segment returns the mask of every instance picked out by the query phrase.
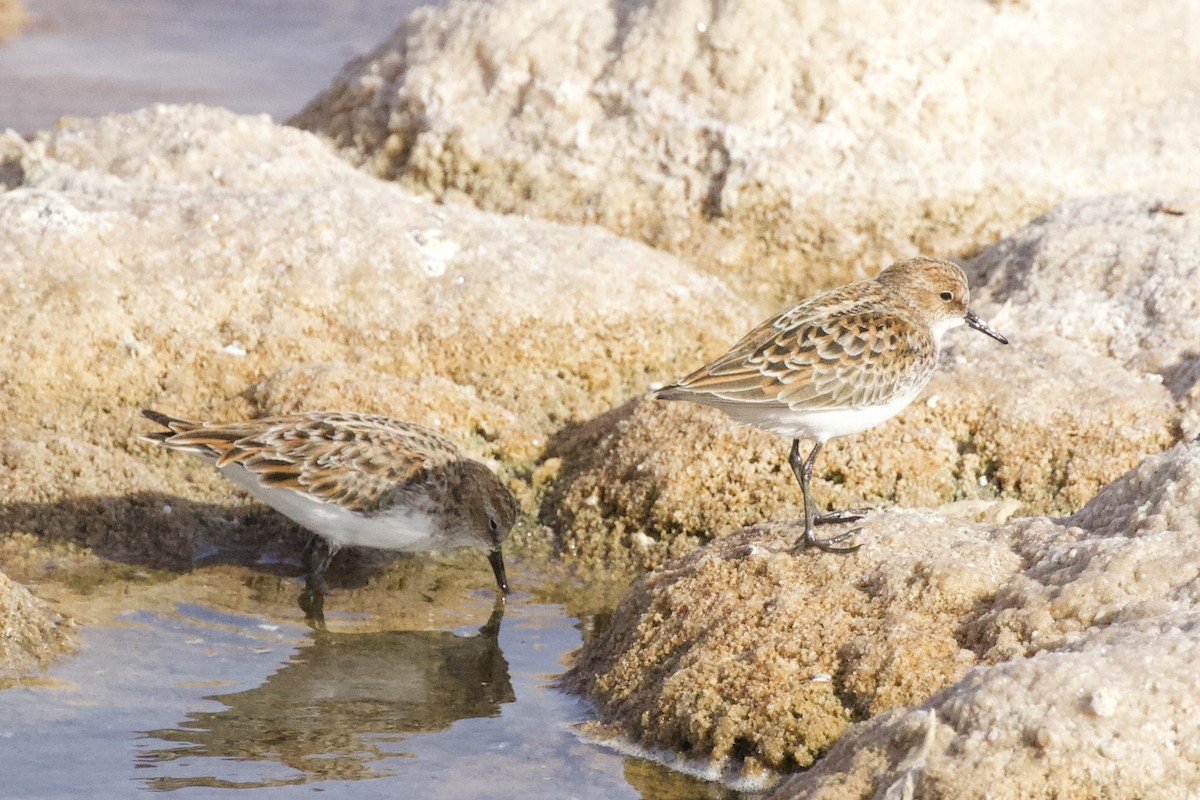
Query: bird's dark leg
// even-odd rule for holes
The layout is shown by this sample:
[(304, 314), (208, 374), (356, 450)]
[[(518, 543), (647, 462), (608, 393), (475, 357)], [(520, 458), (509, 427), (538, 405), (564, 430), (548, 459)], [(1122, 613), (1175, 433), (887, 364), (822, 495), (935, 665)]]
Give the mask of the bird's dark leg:
[(302, 563), (306, 572), (305, 587), (299, 598), (299, 605), (305, 613), (307, 621), (319, 629), (324, 629), (323, 609), (325, 590), (324, 576), (337, 549), (320, 536), (315, 534), (308, 541), (302, 553)]
[(314, 552), (322, 538), (316, 534), (311, 534), (307, 540), (301, 554), (301, 564), (305, 571), (306, 575), (311, 573), (313, 564)]
[(835, 512), (819, 515), (815, 514), (815, 504), (811, 498), (810, 484), (811, 476), (816, 458), (822, 448), (822, 443), (817, 441), (807, 459), (801, 459), (799, 450), (800, 440), (794, 438), (788, 462), (800, 484), (803, 496), (805, 524), (804, 539), (805, 544), (814, 546), (826, 552), (848, 553), (857, 550), (862, 545), (856, 544), (839, 548), (835, 545), (854, 535), (859, 529), (852, 530), (826, 539), (816, 539), (814, 525), (853, 521), (862, 517), (863, 513), (857, 510)]

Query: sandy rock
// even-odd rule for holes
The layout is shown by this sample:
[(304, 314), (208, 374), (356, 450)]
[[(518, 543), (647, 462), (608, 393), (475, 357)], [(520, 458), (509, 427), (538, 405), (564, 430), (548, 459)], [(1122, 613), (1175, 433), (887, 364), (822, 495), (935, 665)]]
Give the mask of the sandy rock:
[[(19, 534), (35, 534), (41, 540), (82, 546), (112, 560), (132, 560), (151, 567), (183, 568), (190, 565), (198, 543), (229, 521), (225, 509), (186, 499), (197, 492), (182, 479), (178, 498), (172, 497), (150, 459), (137, 458), (114, 443), (109, 446), (89, 443), (80, 435), (33, 434), (26, 438), (11, 438), (0, 445), (0, 535), (33, 544)], [(8, 571), (21, 556), (8, 551), (0, 561)], [(235, 541), (241, 537), (230, 533), (213, 539)], [(211, 526), (201, 523), (206, 518), (213, 520)]]
[(372, 53), (353, 62), (292, 122), (328, 135), (367, 169), (446, 199), (465, 198), (483, 208), (601, 225), (674, 253), (732, 281), (742, 295), (787, 301), (921, 252), (945, 256), (975, 252), (1051, 206), (1071, 197), (1136, 190), (1188, 191), (1200, 152), (1200, 30), (1191, 6), (1162, 0), (985, 2), (960, 0), (947, 4), (808, 0), (636, 3), (596, 0), (566, 4), (544, 0), (472, 0), (417, 11)]
[(901, 709), (851, 728), (810, 773), (792, 778), (769, 796), (773, 800), (834, 800), (881, 797), (961, 798), (986, 797), (998, 800), (1062, 797), (1089, 798), (1192, 798), (1200, 787), (1200, 756), (1194, 745), (1196, 712), (1194, 668), (1200, 647), (1194, 635), (1172, 628), (1125, 637), (1109, 646), (1041, 654), (1027, 660), (977, 669), (918, 708)]
[(1101, 491), (1080, 513), (1066, 519), (1021, 518), (998, 527), (915, 510), (872, 515), (863, 524), (863, 548), (849, 557), (788, 549), (800, 532), (795, 524), (746, 529), (670, 563), (638, 582), (604, 634), (587, 644), (569, 680), (595, 700), (608, 731), (651, 747), (668, 747), (751, 777), (814, 765), (777, 789), (779, 798), (956, 797), (1189, 797), (1200, 791), (1199, 708), (1195, 693), (1195, 659), (1200, 653), (1200, 610), (1196, 605), (1200, 552), (1200, 441), (1149, 458)]
[[(5, 346), (0, 349), (0, 401), (5, 409), (4, 530), (58, 536), (161, 563), (187, 563), (196, 542), (217, 538), (194, 519), (212, 519), (234, 494), (212, 469), (137, 442), (137, 409), (150, 405), (178, 415), (217, 419), (329, 406), (392, 413), (442, 428), (474, 454), (519, 476), (558, 425), (599, 412), (694, 361), (700, 352), (735, 334), (752, 315), (720, 285), (671, 257), (596, 228), (574, 228), (434, 204), (351, 168), (311, 134), (204, 107), (158, 107), (103, 119), (66, 121), (30, 141), (0, 136), (0, 172), (9, 190), (0, 193), (0, 308)], [(189, 501), (190, 522), (170, 523), (159, 509), (173, 498)], [(99, 503), (99, 520), (84, 518)]]
[[(1109, 358), (1090, 355), (1064, 339), (1031, 340), (1018, 332), (1007, 349), (973, 332), (956, 332), (940, 372), (917, 401), (893, 421), (862, 434), (831, 442), (821, 454), (812, 481), (818, 504), (834, 508), (883, 506), (924, 507), (975, 500), (980, 518), (1003, 518), (1019, 508), (1028, 513), (1068, 513), (1082, 506), (1102, 486), (1149, 454), (1166, 448), (1173, 442), (1174, 405), (1162, 382), (1140, 378)], [(732, 423), (722, 412), (693, 405), (640, 399), (599, 418), (554, 442), (550, 453), (562, 460), (558, 478), (543, 507), (543, 518), (560, 532), (562, 550), (583, 566), (599, 571), (653, 567), (733, 528), (765, 520), (796, 520), (802, 516), (802, 496), (787, 463), (790, 441)]]
[(1135, 373), (1157, 375), (1180, 405), (1183, 438), (1200, 436), (1200, 264), (1200, 194), (1169, 196), (1118, 196), (1068, 202), (985, 250), (970, 266), (973, 274), (973, 295), (981, 304), (1008, 304), (1020, 318), (1020, 334), (1028, 341), (1037, 336), (1057, 335), (1096, 355), (1113, 358)]
[(747, 778), (768, 770), (787, 771), (811, 765), (853, 721), (899, 705), (917, 702), (962, 677), (979, 659), (956, 639), (954, 625), (992, 597), (1006, 576), (1020, 569), (1018, 556), (995, 544), (983, 524), (929, 512), (895, 511), (870, 516), (862, 527), (863, 548), (852, 557), (793, 550), (803, 529), (795, 523), (748, 527), (668, 564), (637, 582), (604, 634), (586, 645), (568, 680), (596, 701), (603, 722), (642, 745), (679, 751), (693, 758), (710, 760)]
[(1118, 632), (1138, 631), (1182, 624), (1176, 617), (1181, 608), (1192, 614), (1192, 595), (1200, 585), (1200, 560), (1195, 556), (1200, 529), (1200, 439), (1149, 458), (1103, 490), (1075, 515), (1056, 521), (1056, 526), (1029, 524), (1011, 546), (1029, 566), (997, 593), (993, 606), (966, 630), (967, 638), (992, 661), (1077, 646), (1084, 642), (1099, 644)]
[(31, 595), (27, 589), (0, 573), (0, 687), (4, 678), (18, 676), (45, 665), (55, 656), (72, 648), (72, 642), (67, 632), (69, 623), (59, 615), (49, 610), (46, 605)]

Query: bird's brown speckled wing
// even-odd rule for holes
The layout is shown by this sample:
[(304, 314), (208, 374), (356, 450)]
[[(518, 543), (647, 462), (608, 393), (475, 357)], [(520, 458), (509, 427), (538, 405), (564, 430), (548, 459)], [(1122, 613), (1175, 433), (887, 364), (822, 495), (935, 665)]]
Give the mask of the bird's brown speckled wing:
[(211, 425), (176, 419), (154, 412), (144, 412), (146, 416), (169, 429), (150, 434), (145, 437), (174, 449), (196, 452), (215, 460), (217, 468), (238, 464), (255, 474), (263, 486), (294, 489), (318, 499), (369, 515), (387, 508), (398, 493), (415, 489), (425, 482), (431, 468), (463, 457), (457, 447), (441, 434), (415, 424), (374, 415), (334, 412), (314, 413)]
[(659, 397), (719, 405), (731, 403), (787, 405), (793, 408), (818, 409), (860, 408), (880, 404), (897, 394), (923, 384), (935, 366), (936, 345), (928, 328), (900, 309), (892, 307), (882, 289), (873, 281), (862, 284), (853, 284), (813, 298), (755, 328), (723, 356), (657, 393)]

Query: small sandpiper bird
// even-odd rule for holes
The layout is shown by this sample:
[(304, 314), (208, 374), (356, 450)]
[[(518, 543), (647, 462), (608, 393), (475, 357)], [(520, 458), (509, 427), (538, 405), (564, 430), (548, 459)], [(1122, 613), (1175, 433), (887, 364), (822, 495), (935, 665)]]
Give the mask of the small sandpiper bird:
[[(967, 277), (958, 265), (938, 259), (920, 257), (890, 266), (874, 279), (852, 283), (813, 297), (754, 328), (727, 353), (675, 383), (656, 391), (655, 398), (687, 401), (717, 407), (733, 419), (793, 439), (789, 462), (804, 497), (805, 543), (827, 551), (852, 552), (858, 545), (837, 547), (856, 530), (825, 539), (815, 538), (814, 525), (859, 520), (867, 511), (858, 509), (816, 515), (809, 484), (815, 459), (826, 441), (868, 429), (893, 417), (910, 404), (928, 382), (938, 362), (942, 335), (963, 323), (1007, 345), (1008, 341), (970, 310)], [(816, 442), (806, 459), (800, 457), (800, 440)]]
[(378, 415), (340, 412), (317, 412), (215, 424), (188, 421), (145, 409), (142, 415), (166, 428), (140, 437), (150, 442), (199, 455), (239, 487), (313, 533), (303, 552), (308, 581), (300, 602), (311, 617), (319, 615), (324, 593), (324, 575), (336, 551), (346, 545), (410, 552), (475, 547), (486, 553), (502, 595), (509, 592), (501, 548), (515, 521), (518, 507), (511, 493), (490, 469), (465, 455), (450, 439), (423, 426)]

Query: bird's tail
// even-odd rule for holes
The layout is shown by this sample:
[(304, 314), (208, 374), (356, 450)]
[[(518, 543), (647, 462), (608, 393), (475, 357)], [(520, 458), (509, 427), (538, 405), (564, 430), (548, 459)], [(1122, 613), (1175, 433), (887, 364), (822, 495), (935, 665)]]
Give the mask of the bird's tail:
[(658, 400), (688, 400), (693, 398), (695, 392), (692, 392), (678, 382), (660, 388), (651, 393), (652, 398)]
[(168, 440), (179, 433), (185, 433), (201, 427), (199, 423), (174, 417), (149, 409), (143, 409), (140, 415), (162, 426), (166, 430), (145, 432), (138, 435), (141, 439), (150, 442), (169, 446)]

